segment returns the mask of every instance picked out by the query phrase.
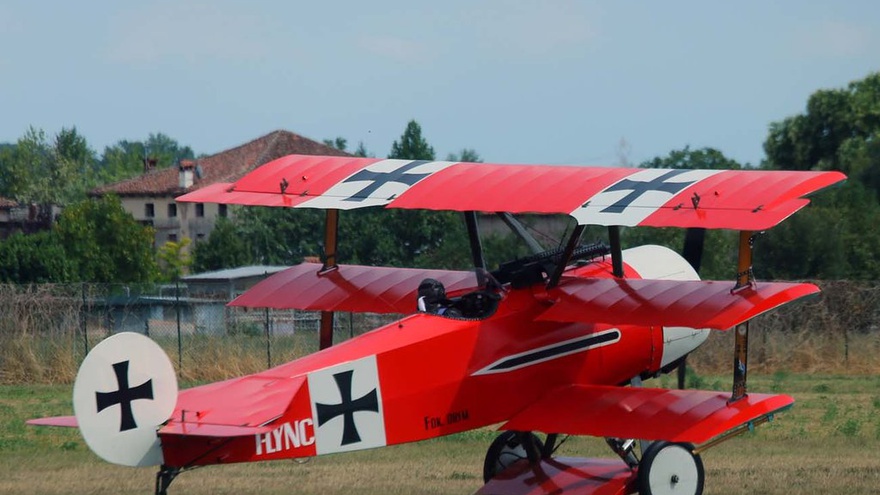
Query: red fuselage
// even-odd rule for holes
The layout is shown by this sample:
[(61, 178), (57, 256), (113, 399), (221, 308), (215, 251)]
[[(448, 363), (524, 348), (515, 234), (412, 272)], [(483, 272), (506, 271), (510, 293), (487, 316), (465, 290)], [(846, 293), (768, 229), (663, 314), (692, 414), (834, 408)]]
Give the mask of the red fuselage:
[[(639, 375), (660, 370), (664, 344), (663, 328), (535, 321), (547, 307), (542, 286), (504, 291), (496, 309), (489, 317), (477, 320), (454, 319), (427, 313), (414, 314), (327, 349), (255, 375), (182, 391), (169, 424), (185, 429), (187, 424), (228, 424), (226, 417), (244, 409), (255, 415), (261, 408), (278, 410), (277, 418), (267, 422), (259, 433), (221, 437), (160, 434), (165, 466), (182, 466), (305, 457), (416, 441), (487, 426), (505, 421), (554, 387), (572, 384), (620, 385)], [(609, 276), (610, 264), (599, 260), (570, 274), (578, 276)]]

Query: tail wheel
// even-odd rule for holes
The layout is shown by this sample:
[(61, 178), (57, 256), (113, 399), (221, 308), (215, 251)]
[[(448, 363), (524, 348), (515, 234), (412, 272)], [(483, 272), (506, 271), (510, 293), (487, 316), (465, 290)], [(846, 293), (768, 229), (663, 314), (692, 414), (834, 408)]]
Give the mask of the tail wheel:
[(639, 464), (638, 475), (638, 486), (640, 495), (702, 495), (704, 482), (704, 468), (700, 456), (692, 454), (692, 445), (659, 441), (651, 444), (644, 454)]
[(483, 472), (484, 482), (487, 482), (516, 462), (529, 457), (524, 443), (531, 442), (539, 453), (543, 448), (543, 443), (537, 436), (530, 432), (524, 432), (506, 431), (498, 435), (488, 448), (484, 463), (484, 468)]

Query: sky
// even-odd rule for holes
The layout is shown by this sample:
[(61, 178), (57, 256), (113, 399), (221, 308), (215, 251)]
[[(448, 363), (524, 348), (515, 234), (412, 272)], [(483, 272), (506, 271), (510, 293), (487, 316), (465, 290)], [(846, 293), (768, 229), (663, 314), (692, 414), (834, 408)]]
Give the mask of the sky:
[(411, 119), (416, 119), (440, 160), (464, 148), (473, 148), (486, 162), (609, 165), (634, 164), (684, 148), (714, 147), (741, 163), (760, 164), (769, 123), (803, 112), (809, 95), (822, 88), (841, 88), (880, 69), (880, 3), (874, 0), (824, 1), (539, 1), (451, 0), (423, 2), (385, 0), (304, 2), (286, 0), (214, 1), (169, 0), (49, 2), (6, 0), (0, 4), (0, 142), (16, 142), (31, 125), (51, 135), (74, 126), (97, 153), (121, 140), (146, 140), (150, 133), (163, 133), (201, 154), (214, 154), (282, 128), (316, 140), (344, 136), (352, 149), (361, 141), (374, 156), (386, 156)]

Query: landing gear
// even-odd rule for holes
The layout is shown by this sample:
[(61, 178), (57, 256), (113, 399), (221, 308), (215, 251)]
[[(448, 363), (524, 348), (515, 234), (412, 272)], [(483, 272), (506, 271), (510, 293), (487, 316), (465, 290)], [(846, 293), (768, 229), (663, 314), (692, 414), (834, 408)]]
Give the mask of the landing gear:
[(704, 469), (700, 456), (693, 454), (691, 445), (661, 441), (652, 443), (646, 450), (639, 463), (638, 474), (638, 489), (640, 495), (701, 495), (703, 491), (704, 479)]
[(171, 483), (181, 471), (181, 468), (171, 467), (163, 465), (156, 475), (155, 494), (158, 495), (167, 495), (167, 490)]
[(544, 446), (543, 442), (531, 432), (504, 431), (492, 443), (488, 449), (484, 463), (483, 478), (487, 483), (495, 476), (517, 461), (528, 458), (530, 462), (536, 463), (540, 460)]

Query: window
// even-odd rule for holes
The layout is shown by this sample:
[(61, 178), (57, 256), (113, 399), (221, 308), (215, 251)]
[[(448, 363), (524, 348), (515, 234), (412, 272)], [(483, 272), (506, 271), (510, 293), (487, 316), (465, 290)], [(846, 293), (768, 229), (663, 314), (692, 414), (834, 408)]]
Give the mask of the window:
[(203, 217), (205, 216), (204, 209), (204, 203), (196, 203), (195, 207), (195, 211), (196, 217)]
[(155, 213), (154, 204), (152, 203), (146, 203), (145, 206), (144, 214), (146, 218), (151, 218), (155, 217)]
[(169, 218), (173, 218), (177, 216), (177, 207), (176, 203), (172, 203), (168, 205), (168, 216)]
[(168, 235), (168, 242), (177, 242), (178, 238), (177, 234), (172, 233)]
[(225, 204), (219, 204), (218, 207), (218, 215), (221, 217), (226, 217), (227, 215), (227, 205)]

